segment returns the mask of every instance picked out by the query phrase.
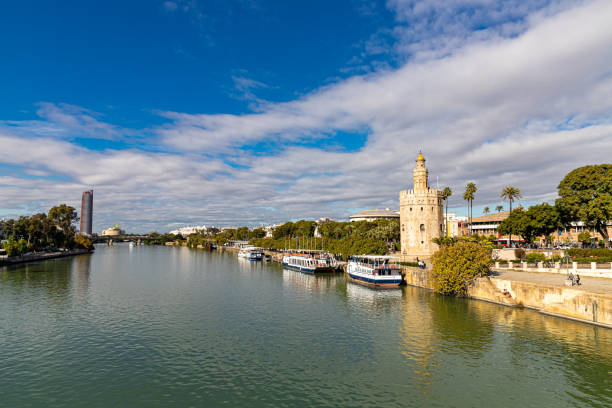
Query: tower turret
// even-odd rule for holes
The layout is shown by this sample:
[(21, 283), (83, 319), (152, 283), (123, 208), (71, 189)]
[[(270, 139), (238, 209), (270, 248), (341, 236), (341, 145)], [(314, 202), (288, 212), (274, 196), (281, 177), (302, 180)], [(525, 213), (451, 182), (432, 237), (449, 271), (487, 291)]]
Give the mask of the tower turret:
[(419, 155), (416, 160), (417, 166), (413, 169), (414, 187), (415, 190), (428, 190), (428, 170), (425, 166), (425, 160), (421, 152), (419, 152)]

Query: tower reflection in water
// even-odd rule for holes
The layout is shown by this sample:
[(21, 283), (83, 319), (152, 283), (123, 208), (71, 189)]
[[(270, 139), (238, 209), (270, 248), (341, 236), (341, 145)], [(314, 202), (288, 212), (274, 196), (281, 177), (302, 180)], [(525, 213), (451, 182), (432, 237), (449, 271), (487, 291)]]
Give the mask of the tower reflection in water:
[(76, 298), (83, 299), (87, 297), (89, 292), (90, 282), (91, 264), (93, 255), (89, 254), (81, 255), (74, 258), (72, 264), (72, 273), (73, 291)]
[(402, 307), (402, 324), (400, 328), (400, 351), (412, 373), (413, 381), (425, 397), (436, 399), (448, 385), (448, 373), (454, 373), (453, 387), (463, 389), (463, 394), (458, 394), (454, 402), (460, 406), (464, 394), (484, 395), (483, 383), (492, 387), (501, 395), (514, 395), (513, 390), (505, 389), (506, 385), (520, 382), (533, 385), (533, 389), (524, 389), (524, 395), (514, 397), (516, 402), (527, 400), (534, 404), (550, 402), (551, 394), (570, 395), (576, 402), (588, 400), (595, 405), (608, 406), (612, 403), (612, 387), (610, 383), (612, 362), (612, 330), (544, 315), (530, 310), (506, 307), (475, 300), (439, 296), (419, 288), (405, 287)]

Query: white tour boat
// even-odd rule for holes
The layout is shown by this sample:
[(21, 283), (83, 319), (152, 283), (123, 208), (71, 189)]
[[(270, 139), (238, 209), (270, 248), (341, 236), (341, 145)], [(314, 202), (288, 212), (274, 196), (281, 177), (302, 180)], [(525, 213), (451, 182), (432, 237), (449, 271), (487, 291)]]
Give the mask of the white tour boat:
[(333, 272), (338, 268), (338, 264), (334, 257), (331, 254), (323, 253), (289, 252), (284, 254), (283, 259), (283, 266), (289, 269), (313, 274), (318, 273), (326, 273)]
[(399, 265), (391, 262), (398, 259), (394, 257), (369, 255), (362, 255), (360, 256), (353, 256), (349, 261), (347, 267), (347, 272), (351, 280), (358, 283), (370, 286), (379, 287), (398, 287), (402, 281), (401, 270)]
[(249, 247), (244, 247), (239, 251), (238, 256), (239, 258), (243, 258), (248, 260), (252, 260), (254, 261), (263, 259), (263, 252), (258, 248), (251, 246), (247, 246)]

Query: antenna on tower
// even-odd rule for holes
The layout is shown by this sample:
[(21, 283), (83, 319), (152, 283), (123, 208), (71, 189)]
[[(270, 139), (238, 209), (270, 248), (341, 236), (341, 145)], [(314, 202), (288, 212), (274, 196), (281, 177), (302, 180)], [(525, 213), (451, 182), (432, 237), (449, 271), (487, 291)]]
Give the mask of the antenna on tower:
[(436, 189), (438, 189), (438, 180), (439, 176), (436, 176)]

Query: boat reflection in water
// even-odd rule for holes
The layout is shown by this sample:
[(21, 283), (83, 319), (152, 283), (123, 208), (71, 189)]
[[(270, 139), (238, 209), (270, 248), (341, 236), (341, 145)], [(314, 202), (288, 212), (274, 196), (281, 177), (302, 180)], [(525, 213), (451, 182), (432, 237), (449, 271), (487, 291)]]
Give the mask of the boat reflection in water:
[(245, 258), (235, 258), (238, 264), (238, 269), (242, 272), (249, 272), (257, 271), (261, 272), (264, 268), (263, 269), (263, 264), (260, 262), (253, 262), (252, 260)]
[(289, 269), (283, 268), (283, 286), (296, 288), (302, 292), (313, 293), (319, 294), (333, 290), (339, 282), (344, 282), (343, 277), (335, 275), (316, 275), (308, 273), (295, 271)]
[(381, 307), (392, 306), (400, 307), (401, 305), (403, 294), (401, 290), (378, 290), (372, 287), (364, 286), (360, 284), (349, 281), (346, 284), (346, 294), (349, 304), (356, 307), (371, 307), (373, 306), (377, 308)]

